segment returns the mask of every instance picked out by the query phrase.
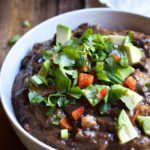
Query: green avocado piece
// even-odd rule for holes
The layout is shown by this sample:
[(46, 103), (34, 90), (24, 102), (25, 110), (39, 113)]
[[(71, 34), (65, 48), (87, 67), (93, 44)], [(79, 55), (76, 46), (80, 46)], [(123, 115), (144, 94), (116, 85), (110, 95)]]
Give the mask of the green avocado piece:
[(121, 46), (123, 45), (125, 40), (126, 36), (110, 35), (109, 36), (105, 36), (103, 37), (107, 40), (110, 40), (113, 44)]
[(122, 77), (123, 80), (126, 80), (124, 79), (130, 75), (130, 74), (134, 72), (135, 69), (133, 67), (129, 66), (127, 68), (119, 67), (118, 65), (117, 71)]
[(63, 47), (70, 38), (71, 38), (71, 33), (72, 35), (71, 30), (68, 26), (67, 26), (59, 24), (60, 25), (57, 25), (56, 41), (57, 43), (61, 43), (61, 44)]
[(145, 134), (150, 136), (150, 116), (138, 116), (137, 119), (138, 122), (142, 128)]
[(121, 144), (123, 144), (128, 142), (134, 139), (134, 138), (138, 137), (138, 134), (131, 122), (127, 114), (126, 115), (125, 109), (124, 111), (123, 109), (119, 115), (118, 119), (117, 120), (117, 131), (118, 137), (120, 141)]
[(96, 86), (92, 85), (89, 85), (86, 89), (82, 89), (82, 93), (84, 97), (85, 95), (85, 97), (88, 101), (93, 107), (101, 101), (102, 100), (99, 100), (96, 96), (96, 94), (100, 91), (105, 87), (106, 87), (108, 92), (107, 93), (107, 94), (104, 98), (105, 103), (106, 103), (108, 99), (108, 95), (110, 88), (109, 86), (101, 85), (94, 85)]
[(123, 103), (125, 103), (126, 106), (129, 110), (133, 110), (143, 99), (143, 97), (137, 93), (127, 88), (126, 87), (127, 91), (127, 92), (120, 97), (122, 98), (120, 98)]
[(140, 61), (142, 57), (142, 53), (140, 49), (135, 46), (128, 44), (123, 45), (125, 46), (128, 58), (130, 66), (131, 65), (132, 65), (139, 62)]
[(44, 61), (40, 70), (38, 74), (39, 75), (43, 77), (46, 77), (48, 72), (50, 69), (50, 64), (49, 60), (45, 60), (47, 61)]

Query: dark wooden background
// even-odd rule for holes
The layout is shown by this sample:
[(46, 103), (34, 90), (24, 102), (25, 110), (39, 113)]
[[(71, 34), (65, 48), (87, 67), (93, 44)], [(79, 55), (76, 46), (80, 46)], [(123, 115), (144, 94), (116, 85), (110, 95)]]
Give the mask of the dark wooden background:
[[(80, 9), (85, 8), (85, 1), (83, 0), (0, 0), (0, 68), (5, 57), (11, 47), (8, 44), (8, 42), (13, 35), (18, 34), (22, 35), (31, 28), (43, 21), (47, 19), (57, 15), (68, 11)], [(0, 149), (3, 150), (26, 150), (26, 149), (20, 141), (14, 132), (9, 123), (1, 104), (0, 105)], [(31, 27), (29, 28), (24, 28), (21, 26), (21, 22), (25, 20), (29, 20), (31, 23)], [(89, 0), (90, 6), (95, 7), (100, 6), (100, 5), (97, 0)], [(12, 58), (12, 62), (13, 60), (15, 58)]]

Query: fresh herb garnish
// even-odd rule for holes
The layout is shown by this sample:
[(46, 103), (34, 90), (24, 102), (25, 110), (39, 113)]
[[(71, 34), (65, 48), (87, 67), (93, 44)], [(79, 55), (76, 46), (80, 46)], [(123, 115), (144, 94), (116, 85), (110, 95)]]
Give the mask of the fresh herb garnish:
[(59, 123), (62, 118), (61, 116), (57, 116), (53, 119), (52, 124), (55, 125), (59, 125)]
[(25, 20), (21, 23), (23, 27), (30, 27), (31, 25), (29, 21), (27, 20)]
[(147, 83), (146, 86), (149, 92), (150, 92), (150, 83)]
[(73, 87), (68, 91), (68, 95), (72, 96), (73, 98), (80, 99), (82, 95), (82, 90), (78, 87)]
[(43, 101), (45, 99), (43, 97), (38, 94), (38, 93), (34, 91), (30, 91), (28, 94), (28, 96), (30, 103), (39, 103)]
[(49, 116), (53, 115), (54, 112), (56, 107), (54, 106), (52, 107), (50, 107), (45, 113), (45, 115), (49, 117)]
[[(80, 99), (82, 95), (86, 97), (91, 105), (94, 106), (102, 100), (104, 101), (104, 105), (100, 109), (100, 113), (103, 114), (110, 109), (111, 105), (115, 104), (120, 98), (126, 91), (122, 88), (116, 89), (112, 87), (118, 84), (122, 84), (124, 80), (123, 76), (120, 72), (121, 68), (125, 72), (128, 67), (128, 59), (124, 45), (123, 46), (114, 44), (110, 38), (107, 39), (106, 37), (99, 33), (93, 33), (92, 29), (88, 28), (83, 34), (80, 38), (71, 38), (64, 44), (58, 43), (56, 40), (56, 44), (51, 48), (53, 50), (42, 50), (43, 58), (44, 61), (38, 73), (33, 75), (29, 80), (35, 85), (37, 89), (42, 87), (38, 85), (47, 86), (52, 85), (56, 87), (56, 93), (43, 97), (34, 91), (30, 91), (28, 95), (29, 99), (31, 103), (37, 103), (44, 102), (49, 109), (46, 113), (47, 117), (48, 116), (52, 115), (57, 107), (62, 108), (66, 108), (66, 105), (71, 104), (76, 104), (77, 99)], [(85, 72), (93, 77), (94, 77), (93, 82), (86, 89), (82, 89), (78, 87), (78, 74)], [(132, 33), (129, 33), (123, 42), (123, 43), (132, 45), (133, 39)], [(104, 87), (107, 88), (107, 93), (101, 100), (96, 96)], [(60, 116), (56, 116), (52, 122), (53, 125), (58, 125), (61, 118)], [(145, 85), (150, 89), (150, 84)], [(68, 135), (65, 134), (65, 137), (68, 137)], [(84, 67), (87, 67), (85, 71)], [(64, 131), (68, 134), (66, 130)], [(62, 132), (63, 139), (64, 137)], [(116, 55), (116, 57), (113, 56)]]
[(19, 35), (15, 35), (10, 39), (9, 44), (9, 45), (13, 45), (19, 40), (21, 36)]
[(55, 47), (54, 45), (54, 50), (55, 52), (59, 52), (60, 51), (62, 47), (60, 43), (56, 43)]

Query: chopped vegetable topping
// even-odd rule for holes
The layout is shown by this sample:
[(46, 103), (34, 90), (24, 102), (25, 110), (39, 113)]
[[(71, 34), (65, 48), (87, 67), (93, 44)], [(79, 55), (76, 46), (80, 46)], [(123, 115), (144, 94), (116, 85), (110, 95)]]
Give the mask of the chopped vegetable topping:
[(120, 141), (121, 144), (128, 143), (126, 142), (130, 141), (138, 136), (138, 134), (133, 125), (132, 125), (128, 116), (124, 110), (122, 110), (121, 113), (120, 113), (118, 118), (117, 121), (118, 137)]
[(150, 92), (150, 83), (147, 83), (146, 86), (149, 92)]
[[(139, 61), (141, 57), (140, 52), (137, 60), (133, 55), (133, 47), (135, 52), (141, 50), (133, 45), (133, 37), (131, 32), (126, 36), (120, 36), (114, 35), (104, 36), (99, 33), (93, 33), (92, 29), (87, 28), (80, 38), (75, 38), (71, 37), (72, 33), (69, 27), (62, 25), (58, 25), (55, 44), (51, 50), (41, 50), (43, 57), (38, 73), (31, 76), (29, 80), (29, 91), (28, 96), (30, 103), (39, 103), (43, 102), (48, 108), (45, 113), (47, 117), (52, 115), (57, 116), (50, 122), (54, 125), (58, 125), (62, 128), (61, 133), (61, 138), (63, 139), (68, 138), (68, 130), (73, 130), (74, 127), (66, 116), (67, 114), (55, 114), (57, 108), (60, 108), (66, 112), (68, 104), (72, 105), (76, 104), (76, 102), (83, 105), (81, 97), (84, 96), (86, 99), (84, 103), (89, 103), (93, 107), (99, 107), (100, 115), (104, 114), (114, 105), (120, 100), (122, 101), (129, 110), (133, 110), (144, 99), (134, 91), (136, 87), (136, 80), (130, 75), (134, 72), (134, 68), (129, 65)], [(125, 143), (137, 137), (137, 133), (132, 125), (128, 116), (124, 110), (122, 110), (118, 118), (117, 123), (118, 135), (121, 144)], [(82, 106), (72, 111), (72, 118), (76, 121), (84, 114), (86, 115), (79, 121), (84, 128), (94, 128), (98, 123), (95, 118), (84, 113), (86, 106)], [(39, 88), (44, 87), (49, 88), (49, 86), (54, 86), (55, 92), (44, 96), (39, 95)], [(148, 110), (144, 107), (142, 110), (135, 112), (132, 121), (134, 122), (138, 115), (144, 113), (142, 112)], [(150, 84), (146, 84), (146, 86), (150, 92)], [(11, 43), (15, 42), (17, 38), (14, 38)], [(103, 106), (96, 104), (102, 103), (103, 100)], [(122, 86), (123, 82), (125, 87)], [(36, 88), (36, 91), (32, 90)]]
[(88, 86), (93, 83), (94, 80), (94, 76), (89, 74), (84, 73), (80, 73), (78, 79), (78, 85), (80, 88), (84, 88)]
[(111, 55), (114, 57), (115, 57), (118, 62), (120, 62), (120, 57), (116, 54)]
[(82, 106), (78, 108), (72, 112), (72, 117), (76, 120), (78, 120), (80, 117), (84, 112), (84, 106)]
[(29, 21), (27, 20), (26, 20), (21, 23), (23, 27), (30, 27), (31, 25)]
[(99, 100), (103, 99), (106, 95), (107, 93), (107, 88), (105, 87), (100, 91), (96, 94), (96, 95)]
[(21, 36), (19, 35), (15, 35), (10, 39), (9, 44), (9, 45), (13, 45), (19, 40)]
[(53, 119), (52, 124), (55, 125), (59, 125), (59, 123), (62, 118), (61, 116), (57, 116)]
[(71, 125), (67, 119), (66, 117), (62, 117), (62, 118), (59, 123), (61, 127), (66, 129), (71, 130), (73, 129)]
[(63, 139), (68, 138), (69, 134), (68, 136), (68, 129), (61, 129), (61, 138)]
[(131, 76), (129, 76), (124, 83), (124, 85), (134, 91), (136, 86), (136, 80)]

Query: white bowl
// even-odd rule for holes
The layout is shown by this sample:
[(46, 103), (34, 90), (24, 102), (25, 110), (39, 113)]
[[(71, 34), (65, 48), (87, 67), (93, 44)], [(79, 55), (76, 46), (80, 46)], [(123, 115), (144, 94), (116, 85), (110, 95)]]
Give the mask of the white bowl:
[(149, 31), (150, 23), (150, 19), (142, 16), (121, 11), (112, 10), (108, 9), (94, 8), (92, 9), (87, 9), (74, 11), (57, 16), (53, 18), (49, 19), (38, 25), (25, 34), (11, 49), (6, 58), (3, 64), (1, 69), (0, 84), (0, 89), (1, 101), (5, 111), (15, 131), (21, 140), (28, 149), (33, 150), (42, 150), (53, 149), (53, 148), (45, 144), (32, 136), (24, 130), (17, 120), (12, 106), (11, 99), (11, 91), (14, 80), (16, 76), (19, 71), (21, 61), (32, 48), (33, 44), (37, 42), (41, 42), (53, 38), (55, 31), (56, 33), (56, 28), (57, 24), (63, 24), (68, 26), (74, 29), (79, 25), (86, 22), (92, 24), (97, 24), (107, 29), (113, 29), (117, 30), (126, 29), (130, 29), (140, 31), (150, 35), (150, 29)]

